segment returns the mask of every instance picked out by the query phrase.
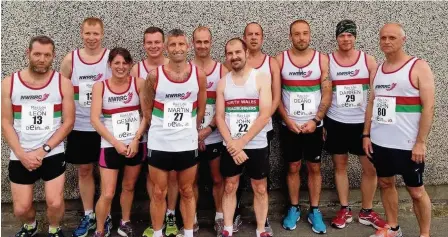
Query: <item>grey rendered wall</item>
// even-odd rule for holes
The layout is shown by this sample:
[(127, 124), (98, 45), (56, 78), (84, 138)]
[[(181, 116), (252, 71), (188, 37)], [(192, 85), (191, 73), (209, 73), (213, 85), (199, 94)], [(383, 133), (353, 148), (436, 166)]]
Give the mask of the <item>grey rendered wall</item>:
[[(448, 183), (447, 169), (448, 139), (446, 132), (448, 128), (448, 89), (447, 82), (448, 66), (446, 54), (448, 50), (448, 19), (446, 15), (448, 11), (448, 3), (444, 2), (254, 2), (64, 2), (2, 2), (1, 25), (2, 35), (1, 51), (2, 63), (1, 78), (26, 66), (25, 51), (28, 41), (32, 36), (43, 34), (50, 36), (56, 41), (56, 57), (54, 68), (59, 68), (62, 57), (68, 52), (81, 46), (79, 23), (87, 16), (96, 16), (102, 18), (105, 23), (105, 46), (111, 48), (115, 46), (123, 46), (129, 49), (137, 61), (144, 57), (142, 46), (142, 33), (146, 27), (156, 25), (167, 31), (175, 27), (181, 28), (190, 34), (194, 28), (200, 24), (209, 26), (213, 33), (214, 46), (212, 52), (214, 59), (223, 60), (223, 47), (226, 40), (241, 35), (246, 23), (257, 20), (264, 27), (265, 37), (264, 52), (275, 55), (289, 47), (288, 34), (289, 24), (294, 20), (302, 18), (310, 22), (312, 30), (312, 46), (321, 52), (329, 53), (336, 48), (334, 28), (338, 21), (347, 18), (355, 21), (359, 28), (357, 47), (376, 57), (379, 62), (384, 59), (378, 48), (378, 31), (385, 22), (396, 21), (404, 25), (408, 38), (406, 49), (409, 54), (415, 55), (428, 61), (436, 75), (436, 108), (434, 125), (428, 143), (428, 155), (425, 180), (427, 184), (435, 185)], [(273, 188), (282, 187), (283, 179), (282, 172), (283, 164), (276, 137), (271, 164)], [(8, 146), (2, 141), (2, 202), (11, 202), (8, 176)], [(67, 175), (66, 198), (78, 198), (76, 172), (72, 166), (68, 166)], [(324, 152), (324, 160), (322, 168), (324, 187), (334, 188), (332, 163), (330, 157)], [(358, 187), (360, 182), (360, 167), (355, 157), (351, 157), (349, 170), (351, 187)], [(36, 189), (36, 200), (42, 200), (43, 196), (41, 182)], [(144, 186), (142, 182), (138, 188), (143, 195)]]

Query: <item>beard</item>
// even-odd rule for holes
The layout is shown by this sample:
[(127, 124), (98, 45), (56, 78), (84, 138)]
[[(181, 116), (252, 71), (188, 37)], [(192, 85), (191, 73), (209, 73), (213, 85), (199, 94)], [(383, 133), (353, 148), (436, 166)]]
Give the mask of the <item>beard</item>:
[[(239, 59), (237, 60), (232, 60), (231, 62), (231, 66), (234, 71), (237, 72), (243, 69), (246, 63), (246, 61), (241, 60), (243, 59)], [(234, 67), (233, 62), (235, 62), (238, 61), (241, 63), (239, 65), (235, 66)]]
[(309, 45), (309, 43), (303, 43), (305, 42), (301, 43), (300, 42), (296, 44), (293, 43), (294, 48), (300, 51), (304, 51), (304, 50), (308, 49)]
[(52, 61), (50, 62), (46, 65), (38, 65), (34, 63), (31, 60), (30, 62), (30, 66), (29, 66), (32, 71), (39, 74), (44, 74), (46, 73), (50, 70), (52, 65)]

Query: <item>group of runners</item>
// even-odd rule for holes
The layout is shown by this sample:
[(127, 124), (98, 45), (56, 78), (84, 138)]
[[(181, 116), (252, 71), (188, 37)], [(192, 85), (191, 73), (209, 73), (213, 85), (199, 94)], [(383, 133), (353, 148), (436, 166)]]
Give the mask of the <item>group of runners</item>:
[[(197, 183), (202, 177), (197, 172), (199, 165), (208, 165), (212, 182), (212, 193), (216, 211), (214, 228), (218, 237), (232, 237), (240, 228), (241, 175), (246, 172), (252, 188), (257, 237), (268, 237), (274, 235), (268, 219), (268, 188), (270, 144), (274, 136), (271, 116), (278, 111), (282, 121), (279, 135), (282, 155), (286, 163), (286, 181), (290, 202), (281, 224), (285, 230), (295, 230), (303, 209), (299, 206), (300, 172), (302, 163), (307, 166), (310, 207), (306, 218), (315, 233), (325, 234), (328, 224), (336, 228), (343, 228), (354, 219), (349, 203), (348, 152), (358, 156), (362, 169), (362, 208), (358, 215), (359, 223), (378, 229), (371, 237), (401, 237), (402, 233), (398, 223), (398, 200), (394, 175), (402, 175), (413, 202), (421, 237), (429, 237), (431, 212), (431, 203), (423, 185), (423, 176), (427, 137), (431, 127), (434, 109), (434, 77), (427, 62), (406, 54), (403, 48), (407, 35), (398, 23), (386, 23), (379, 32), (379, 43), (386, 60), (378, 66), (374, 57), (356, 49), (357, 26), (352, 20), (343, 20), (336, 25), (337, 50), (327, 55), (310, 47), (311, 31), (308, 21), (298, 19), (290, 24), (289, 32), (290, 48), (273, 57), (262, 52), (264, 33), (260, 24), (253, 22), (246, 25), (242, 38), (231, 38), (225, 45), (225, 64), (211, 58), (212, 36), (209, 28), (202, 26), (195, 29), (190, 40), (184, 31), (175, 28), (166, 34), (158, 27), (148, 27), (142, 36), (147, 58), (136, 63), (127, 49), (119, 47), (110, 50), (103, 47), (104, 25), (100, 18), (86, 18), (80, 26), (84, 47), (69, 53), (63, 59), (59, 72), (52, 69), (55, 47), (53, 40), (46, 36), (32, 37), (27, 52), (28, 66), (2, 80), (2, 132), (10, 148), (9, 176), (15, 214), (23, 225), (16, 236), (35, 236), (38, 228), (33, 202), (33, 184), (40, 179), (44, 181), (50, 237), (63, 236), (60, 223), (64, 213), (64, 189), (66, 162), (74, 164), (78, 172), (79, 191), (85, 213), (79, 225), (73, 232), (73, 237), (95, 236), (110, 236), (112, 230), (111, 205), (116, 189), (119, 170), (123, 170), (120, 201), (122, 214), (118, 230), (120, 236), (138, 236), (130, 222), (135, 184), (143, 164), (148, 166), (147, 188), (150, 198), (151, 225), (141, 234), (146, 237), (179, 236), (192, 237), (199, 229), (196, 212), (199, 195)], [(330, 223), (324, 223), (319, 207), (322, 179), (321, 172), (322, 148), (332, 154), (337, 191), (341, 207)], [(378, 182), (386, 220), (371, 209)], [(101, 178), (101, 195), (94, 206), (95, 185), (93, 172), (94, 164), (98, 164)], [(183, 228), (177, 228), (175, 211), (179, 196)], [(194, 50), (194, 60), (186, 60), (191, 45)], [(63, 140), (67, 139), (65, 150)]]

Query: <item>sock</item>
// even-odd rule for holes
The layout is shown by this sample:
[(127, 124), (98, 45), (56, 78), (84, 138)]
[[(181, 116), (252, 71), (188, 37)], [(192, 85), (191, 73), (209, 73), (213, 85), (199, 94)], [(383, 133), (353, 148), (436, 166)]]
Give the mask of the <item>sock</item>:
[(368, 209), (362, 208), (361, 211), (361, 213), (368, 214), (370, 214), (372, 211), (372, 209)]
[(300, 205), (298, 204), (296, 205), (291, 205), (292, 207), (296, 207), (299, 211), (300, 209)]
[(224, 230), (228, 232), (230, 235), (230, 237), (233, 233), (233, 226), (224, 226)]
[(190, 230), (184, 229), (184, 237), (193, 237), (193, 229)]
[(310, 206), (311, 211), (319, 208), (318, 207), (318, 206)]
[(36, 228), (37, 222), (35, 219), (33, 222), (29, 224), (24, 224), (24, 227), (26, 225), (27, 229), (32, 229)]
[(341, 211), (343, 209), (347, 209), (351, 210), (352, 209), (348, 206), (342, 206), (341, 204)]
[(268, 218), (266, 218), (265, 225), (265, 227), (268, 227), (269, 226), (269, 222)]
[(87, 215), (92, 216), (93, 212), (93, 210), (86, 210), (85, 213), (86, 217)]
[(394, 231), (398, 231), (400, 227), (399, 226), (398, 224), (396, 227), (391, 227), (391, 230)]
[(53, 227), (49, 226), (49, 231), (48, 232), (52, 234), (57, 233), (59, 226), (57, 227)]
[(223, 213), (221, 212), (216, 212), (215, 217), (215, 221), (219, 219), (223, 219)]
[(196, 223), (194, 224), (198, 223), (197, 218), (197, 213), (195, 213), (194, 223)]
[(131, 221), (129, 220), (126, 221), (122, 220), (120, 221), (120, 225), (123, 225)]
[(169, 214), (175, 215), (175, 210), (173, 210), (167, 209), (166, 216), (171, 215)]
[(265, 231), (261, 232), (257, 229), (256, 232), (256, 236), (259, 237), (261, 236), (259, 235)]
[(161, 229), (157, 231), (154, 231), (153, 236), (154, 237), (163, 237), (163, 231), (162, 233), (163, 229)]

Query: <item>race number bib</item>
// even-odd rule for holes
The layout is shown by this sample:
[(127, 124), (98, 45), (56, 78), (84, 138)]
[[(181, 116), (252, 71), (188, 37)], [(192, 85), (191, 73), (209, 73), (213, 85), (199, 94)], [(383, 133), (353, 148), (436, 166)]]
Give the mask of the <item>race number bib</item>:
[(316, 109), (316, 101), (314, 93), (301, 92), (297, 92), (295, 93), (290, 93), (290, 109), (289, 114), (293, 116), (296, 116), (301, 117), (313, 115), (317, 112)]
[(205, 114), (203, 120), (202, 120), (200, 129), (202, 129), (208, 126), (211, 122), (215, 113), (215, 105), (206, 104)]
[(191, 102), (181, 101), (171, 101), (164, 104), (164, 109), (163, 128), (166, 129), (192, 128), (192, 113), (193, 107)]
[(42, 104), (38, 103), (35, 105), (22, 105), (21, 118), (21, 132), (28, 134), (37, 134), (51, 131), (53, 127), (54, 108), (54, 104)]
[(356, 84), (358, 85), (337, 85), (336, 87), (337, 99), (337, 103), (338, 107), (349, 108), (358, 108), (362, 106), (363, 100), (363, 89), (361, 84)]
[(86, 82), (84, 83), (80, 83), (79, 86), (79, 99), (78, 101), (80, 106), (83, 107), (91, 107), (92, 95), (92, 90), (94, 82)]
[(243, 135), (247, 133), (255, 120), (258, 116), (258, 112), (247, 112), (245, 113), (230, 113), (230, 132), (233, 139), (237, 139), (242, 137)]
[(394, 97), (376, 97), (374, 101), (373, 115), (374, 121), (375, 121), (382, 124), (395, 124), (396, 120), (396, 98)]
[(126, 140), (134, 138), (134, 137), (138, 130), (140, 123), (140, 117), (139, 113), (136, 109), (135, 111), (124, 112), (115, 114), (112, 114), (112, 125), (114, 137), (119, 140)]

